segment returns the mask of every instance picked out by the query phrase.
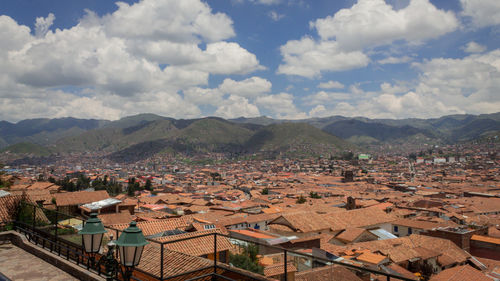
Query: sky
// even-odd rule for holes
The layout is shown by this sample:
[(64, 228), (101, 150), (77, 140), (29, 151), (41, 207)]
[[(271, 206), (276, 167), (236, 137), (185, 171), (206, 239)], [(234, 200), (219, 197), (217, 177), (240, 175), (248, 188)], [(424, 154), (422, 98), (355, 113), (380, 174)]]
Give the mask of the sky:
[(118, 2), (97, 0), (78, 1), (56, 0), (0, 1), (0, 119), (14, 122), (30, 118), (76, 117), (114, 120), (139, 113), (151, 113), (176, 118), (195, 118), (209, 116), (228, 118), (265, 116), (282, 119), (297, 119), (338, 115), (377, 118), (431, 118), (452, 114), (478, 114), (500, 112), (500, 0), (277, 0), (147, 0)]

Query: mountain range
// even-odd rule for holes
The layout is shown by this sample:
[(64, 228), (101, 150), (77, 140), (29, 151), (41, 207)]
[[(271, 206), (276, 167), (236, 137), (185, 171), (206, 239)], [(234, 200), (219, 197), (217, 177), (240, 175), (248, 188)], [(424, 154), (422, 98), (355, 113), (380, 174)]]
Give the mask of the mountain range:
[(264, 117), (228, 119), (210, 117), (195, 119), (176, 119), (150, 114), (143, 114), (126, 117), (116, 121), (88, 119), (65, 118), (51, 119), (30, 119), (12, 123), (0, 120), (0, 150), (5, 153), (36, 156), (45, 156), (57, 153), (96, 151), (102, 152), (117, 161), (135, 161), (163, 152), (192, 154), (211, 152), (228, 152), (240, 155), (265, 151), (275, 153), (293, 151), (297, 153), (307, 152), (311, 154), (330, 149), (338, 151), (349, 150), (367, 145), (394, 144), (411, 142), (415, 143), (446, 144), (469, 141), (500, 132), (500, 113), (477, 115), (452, 115), (430, 119), (372, 119), (361, 117), (352, 118), (339, 116), (298, 120), (281, 120)]

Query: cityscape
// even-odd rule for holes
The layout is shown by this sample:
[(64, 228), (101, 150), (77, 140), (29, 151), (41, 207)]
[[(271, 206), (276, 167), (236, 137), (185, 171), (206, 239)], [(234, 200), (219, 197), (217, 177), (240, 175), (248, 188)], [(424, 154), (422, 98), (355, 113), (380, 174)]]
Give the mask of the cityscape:
[(200, 0), (52, 1), (40, 3), (24, 0), (0, 4), (0, 225), (0, 280), (178, 281), (183, 280), (385, 281), (500, 281), (500, 48), (500, 2), (485, 0), (353, 0), (339, 1), (247, 0), (204, 1)]

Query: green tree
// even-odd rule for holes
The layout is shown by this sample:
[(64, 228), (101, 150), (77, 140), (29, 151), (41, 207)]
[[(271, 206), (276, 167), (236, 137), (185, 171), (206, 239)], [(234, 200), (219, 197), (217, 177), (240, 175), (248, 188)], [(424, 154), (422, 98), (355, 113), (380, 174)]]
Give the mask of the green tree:
[(147, 179), (144, 187), (145, 190), (151, 191), (153, 190), (152, 185), (152, 183), (150, 179)]
[(229, 259), (232, 265), (242, 269), (248, 270), (255, 273), (263, 274), (265, 268), (259, 264), (257, 259), (258, 249), (258, 245), (249, 244), (243, 248), (243, 252), (240, 254), (234, 254), (230, 253)]
[(416, 161), (417, 157), (418, 156), (414, 153), (410, 153), (408, 157), (410, 160)]
[(132, 197), (133, 196), (135, 195), (136, 188), (136, 184), (135, 177), (131, 177), (133, 178), (129, 178), (127, 188), (127, 195)]
[(319, 195), (318, 194), (318, 193), (311, 191), (309, 195), (310, 195), (310, 198), (317, 199), (323, 198)]
[(296, 201), (297, 204), (302, 204), (306, 202), (307, 201), (305, 197), (301, 195), (300, 196)]
[(269, 189), (268, 188), (264, 188), (261, 192), (262, 195), (268, 195), (269, 193)]

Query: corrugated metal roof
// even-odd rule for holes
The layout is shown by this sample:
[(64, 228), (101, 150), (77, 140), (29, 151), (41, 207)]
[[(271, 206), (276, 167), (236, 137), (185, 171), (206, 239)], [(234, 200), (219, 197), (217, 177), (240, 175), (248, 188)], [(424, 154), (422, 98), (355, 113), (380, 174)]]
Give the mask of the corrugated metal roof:
[(0, 190), (0, 197), (3, 197), (11, 195), (12, 194), (8, 192), (3, 190)]
[(383, 229), (377, 229), (373, 230), (369, 230), (369, 232), (379, 237), (379, 240), (384, 240), (398, 238), (398, 237), (387, 231)]
[(87, 208), (93, 211), (93, 210), (97, 210), (110, 206), (121, 203), (123, 201), (113, 198), (110, 198), (106, 199), (90, 203), (86, 204), (85, 204), (81, 207)]

